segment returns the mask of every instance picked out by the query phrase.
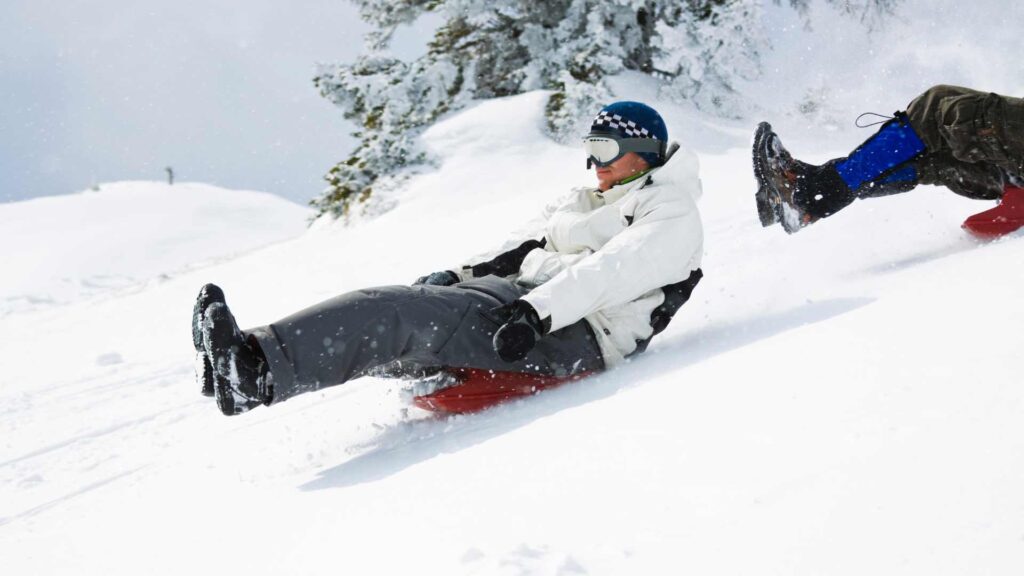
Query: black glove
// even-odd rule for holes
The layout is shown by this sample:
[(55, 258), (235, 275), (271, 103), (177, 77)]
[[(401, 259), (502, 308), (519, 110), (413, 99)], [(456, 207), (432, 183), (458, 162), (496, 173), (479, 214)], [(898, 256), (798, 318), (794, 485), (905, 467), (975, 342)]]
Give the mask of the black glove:
[(445, 271), (434, 272), (428, 275), (418, 278), (412, 285), (425, 285), (448, 286), (454, 285), (460, 281), (459, 277), (454, 272), (445, 270)]
[(480, 313), (500, 326), (494, 335), (492, 343), (495, 351), (504, 362), (515, 362), (525, 357), (536, 344), (537, 340), (547, 333), (550, 323), (543, 322), (534, 308), (524, 300), (517, 300), (508, 304)]

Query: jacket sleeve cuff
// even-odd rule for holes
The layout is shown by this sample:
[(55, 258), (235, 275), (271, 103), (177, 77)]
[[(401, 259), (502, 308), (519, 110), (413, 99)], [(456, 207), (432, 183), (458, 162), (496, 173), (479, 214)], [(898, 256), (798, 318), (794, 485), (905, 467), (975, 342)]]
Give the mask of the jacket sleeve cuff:
[(540, 319), (545, 322), (545, 326), (550, 326), (551, 319), (550, 300), (547, 296), (533, 291), (520, 298), (530, 304), (536, 311)]

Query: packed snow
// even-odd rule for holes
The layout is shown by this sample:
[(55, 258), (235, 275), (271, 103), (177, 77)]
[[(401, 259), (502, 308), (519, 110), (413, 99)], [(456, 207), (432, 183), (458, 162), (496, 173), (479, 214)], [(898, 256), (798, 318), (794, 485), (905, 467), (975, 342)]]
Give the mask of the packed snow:
[[(990, 243), (975, 242), (958, 227), (965, 217), (992, 206), (928, 186), (900, 196), (861, 202), (793, 236), (758, 225), (748, 147), (753, 122), (708, 119), (683, 103), (658, 103), (672, 134), (702, 157), (705, 276), (691, 300), (645, 355), (617, 370), (476, 415), (437, 419), (404, 403), (400, 382), (366, 378), (227, 419), (195, 384), (189, 323), (193, 299), (202, 283), (218, 283), (243, 326), (261, 325), (338, 293), (371, 285), (404, 284), (492, 247), (569, 186), (593, 182), (580, 151), (543, 137), (543, 92), (477, 103), (431, 128), (423, 137), (440, 164), (408, 181), (390, 213), (348, 227), (321, 222), (304, 231), (306, 211), (254, 193), (203, 192), (128, 183), (100, 187), (138, 204), (91, 210), (85, 204), (90, 194), (0, 206), (5, 259), (3, 298), (38, 292), (53, 300), (8, 307), (0, 318), (0, 553), (9, 574), (591, 574), (1014, 574), (1024, 569), (1024, 397), (1020, 374), (1024, 292), (1024, 232)], [(871, 131), (806, 129), (813, 121), (791, 108), (766, 111), (794, 155), (813, 162), (843, 154)], [(63, 278), (130, 278), (102, 291), (62, 289)], [(650, 85), (625, 75), (615, 87), (623, 97), (651, 100)], [(910, 81), (895, 88), (892, 109), (914, 96)], [(837, 114), (856, 116), (844, 102)]]

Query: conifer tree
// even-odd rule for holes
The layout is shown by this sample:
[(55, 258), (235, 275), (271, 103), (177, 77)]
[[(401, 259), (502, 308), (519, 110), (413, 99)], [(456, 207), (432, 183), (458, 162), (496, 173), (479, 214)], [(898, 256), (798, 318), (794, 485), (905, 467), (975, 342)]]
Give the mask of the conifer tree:
[[(658, 78), (667, 96), (687, 99), (713, 114), (740, 116), (743, 102), (736, 82), (757, 77), (759, 52), (769, 43), (761, 27), (761, 0), (355, 0), (362, 18), (373, 26), (362, 55), (353, 63), (321, 66), (313, 84), (357, 126), (358, 147), (324, 176), (330, 186), (312, 203), (321, 212), (337, 216), (376, 213), (388, 208), (388, 190), (397, 186), (412, 168), (431, 162), (417, 140), (423, 130), (447, 112), (459, 109), (471, 100), (501, 97), (538, 89), (551, 90), (545, 111), (550, 135), (565, 143), (580, 137), (591, 117), (613, 97), (605, 79), (628, 70)], [(443, 21), (422, 58), (406, 63), (386, 53), (396, 27), (410, 23), (426, 13), (439, 14)], [(890, 8), (898, 0), (824, 0), (867, 22)], [(787, 0), (795, 9), (806, 11), (809, 0)]]

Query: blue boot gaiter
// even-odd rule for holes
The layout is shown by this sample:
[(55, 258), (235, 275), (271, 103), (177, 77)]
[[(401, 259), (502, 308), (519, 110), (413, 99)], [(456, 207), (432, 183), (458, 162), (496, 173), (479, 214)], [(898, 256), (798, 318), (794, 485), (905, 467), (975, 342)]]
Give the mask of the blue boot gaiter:
[(916, 182), (917, 178), (916, 169), (911, 165), (894, 171), (892, 170), (924, 153), (927, 147), (913, 129), (904, 113), (897, 113), (896, 117), (884, 124), (881, 129), (844, 159), (836, 162), (835, 169), (851, 191), (856, 191), (866, 184), (878, 180), (884, 175), (883, 183), (890, 184), (898, 182)]

